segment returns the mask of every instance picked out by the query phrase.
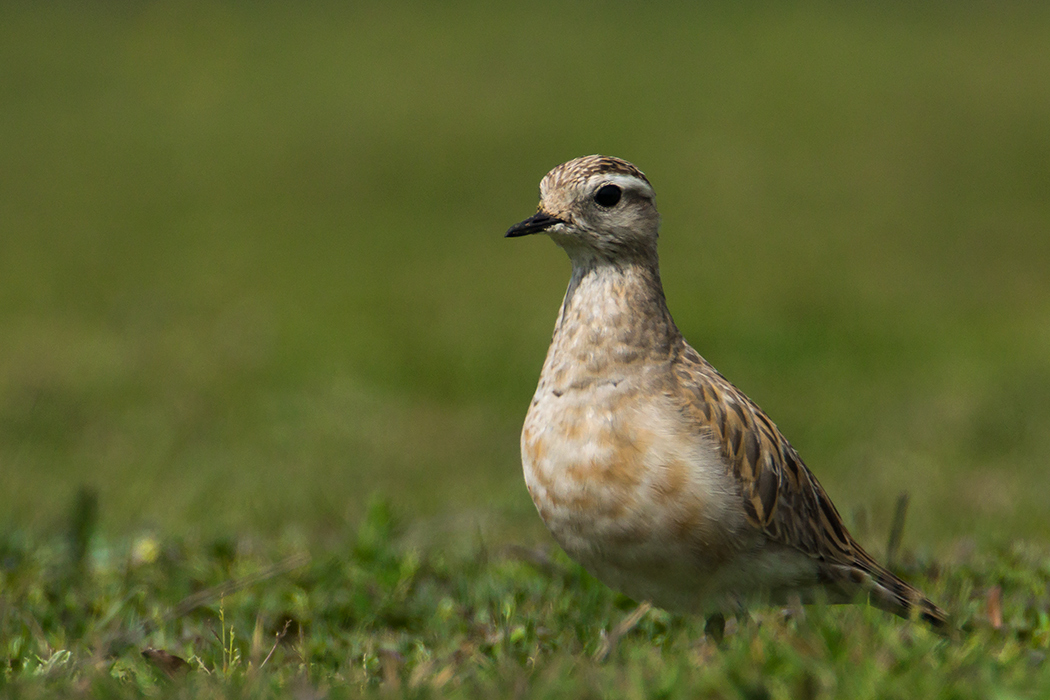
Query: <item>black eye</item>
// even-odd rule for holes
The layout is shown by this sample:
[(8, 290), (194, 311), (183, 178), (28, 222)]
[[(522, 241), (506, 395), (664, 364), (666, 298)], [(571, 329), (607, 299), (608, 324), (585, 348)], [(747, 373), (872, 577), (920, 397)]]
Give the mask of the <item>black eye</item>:
[(594, 201), (599, 205), (603, 207), (611, 207), (615, 205), (620, 201), (622, 193), (621, 188), (615, 185), (610, 184), (601, 187), (594, 193)]

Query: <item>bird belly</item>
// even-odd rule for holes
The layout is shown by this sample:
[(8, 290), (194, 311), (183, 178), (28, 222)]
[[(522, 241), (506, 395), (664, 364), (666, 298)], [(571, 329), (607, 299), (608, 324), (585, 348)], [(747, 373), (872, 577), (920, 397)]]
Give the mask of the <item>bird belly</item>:
[(639, 600), (650, 600), (663, 608), (700, 610), (722, 595), (727, 572), (745, 549), (761, 543), (759, 535), (748, 530), (741, 497), (727, 472), (720, 453), (713, 443), (676, 423), (678, 414), (659, 395), (642, 397), (627, 384), (588, 387), (587, 391), (552, 393), (539, 390), (525, 422), (522, 437), (522, 456), (526, 484), (542, 519), (564, 550), (603, 582)]

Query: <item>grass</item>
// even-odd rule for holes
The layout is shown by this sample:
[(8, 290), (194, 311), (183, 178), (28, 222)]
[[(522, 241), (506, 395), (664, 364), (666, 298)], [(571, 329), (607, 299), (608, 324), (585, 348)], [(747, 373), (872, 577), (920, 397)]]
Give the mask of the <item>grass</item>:
[[(491, 548), (483, 543), (424, 549), (412, 544), (411, 525), (393, 513), (387, 501), (374, 497), (360, 528), (326, 547), (253, 539), (184, 540), (141, 537), (94, 550), (89, 560), (78, 561), (62, 543), (7, 537), (0, 552), (5, 597), (0, 622), (6, 666), (0, 674), (0, 692), (9, 697), (78, 696), (265, 697), (302, 696), (505, 697), (717, 697), (721, 698), (1042, 697), (1050, 688), (1050, 679), (1043, 670), (1050, 639), (1050, 624), (1045, 593), (1050, 580), (1050, 555), (1045, 548), (1016, 544), (1004, 550), (959, 552), (950, 563), (908, 561), (904, 573), (950, 604), (964, 633), (954, 642), (873, 609), (809, 607), (802, 611), (760, 610), (730, 623), (721, 643), (704, 636), (703, 621), (652, 611), (619, 641), (604, 664), (593, 660), (605, 634), (629, 613), (634, 604), (601, 585), (558, 552), (524, 548)], [(158, 649), (183, 661), (167, 668), (157, 660)]]
[[(1044, 681), (1050, 432), (1050, 138), (1050, 14), (1038, 5), (709, 4), (690, 9), (611, 2), (552, 6), (195, 2), (155, 4), (4, 3), (0, 11), (0, 610), (8, 695), (290, 692), (301, 682), (336, 695), (387, 689), (434, 694), (614, 694), (860, 697), (1036, 695)], [(552, 551), (548, 570), (501, 556), (504, 544), (549, 545), (521, 482), (517, 438), (569, 272), (563, 254), (544, 240), (503, 241), (501, 232), (534, 209), (537, 180), (554, 164), (593, 151), (627, 157), (646, 171), (660, 195), (664, 284), (676, 319), (691, 343), (770, 413), (818, 475), (861, 540), (880, 552), (899, 492), (912, 496), (901, 566), (974, 631), (954, 645), (868, 610), (811, 610), (803, 619), (760, 610), (716, 649), (704, 640), (701, 622), (650, 614), (603, 666), (588, 661), (600, 638), (630, 607)], [(307, 553), (311, 563), (221, 597), (177, 616), (184, 599)], [(194, 672), (172, 686), (138, 654), (147, 644), (191, 660)], [(385, 493), (403, 528), (383, 530), (365, 506), (371, 493)], [(294, 617), (304, 637), (289, 634), (260, 670), (278, 627)], [(999, 585), (1004, 623), (994, 630), (985, 605)], [(374, 537), (381, 555), (362, 555), (360, 538)]]

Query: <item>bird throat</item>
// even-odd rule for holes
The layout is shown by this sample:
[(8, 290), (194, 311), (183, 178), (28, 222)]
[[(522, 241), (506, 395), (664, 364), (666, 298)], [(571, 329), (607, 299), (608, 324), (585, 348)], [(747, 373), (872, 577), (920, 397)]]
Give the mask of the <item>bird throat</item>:
[(656, 262), (650, 259), (609, 260), (594, 257), (573, 260), (573, 272), (560, 312), (547, 362), (555, 357), (574, 363), (580, 371), (600, 373), (612, 365), (622, 365), (657, 356), (667, 357), (674, 343), (680, 336), (667, 308)]

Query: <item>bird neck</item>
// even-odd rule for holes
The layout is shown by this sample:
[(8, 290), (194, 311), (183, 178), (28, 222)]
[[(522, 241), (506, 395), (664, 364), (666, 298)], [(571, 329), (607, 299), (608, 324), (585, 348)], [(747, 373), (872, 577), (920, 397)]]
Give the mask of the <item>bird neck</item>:
[(613, 356), (647, 357), (666, 355), (680, 335), (667, 308), (655, 255), (634, 257), (621, 256), (613, 260), (599, 256), (572, 256), (573, 270), (554, 335), (551, 351), (579, 356), (580, 361), (593, 362), (597, 350), (604, 350)]

